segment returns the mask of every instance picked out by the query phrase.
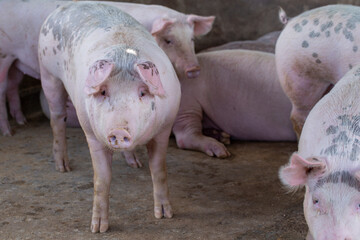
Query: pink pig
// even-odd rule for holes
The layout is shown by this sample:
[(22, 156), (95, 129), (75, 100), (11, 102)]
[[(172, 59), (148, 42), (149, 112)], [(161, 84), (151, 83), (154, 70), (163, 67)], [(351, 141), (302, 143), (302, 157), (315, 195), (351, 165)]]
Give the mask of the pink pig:
[(316, 104), (307, 117), (300, 138), (298, 152), (292, 155), (289, 163), (280, 169), (280, 180), (293, 191), (305, 185), (304, 212), (309, 229), (307, 240), (360, 240), (360, 104), (360, 65), (355, 65), (337, 84), (333, 89)]
[(294, 18), (288, 19), (284, 12), (280, 10), (280, 18), (286, 25), (279, 38), (276, 45), (276, 64), (280, 82), (284, 90), (292, 103), (291, 119), (295, 130), (298, 136), (300, 136), (301, 130), (307, 116), (312, 108), (321, 97), (325, 95), (340, 78), (356, 64), (360, 62), (359, 52), (360, 48), (360, 7), (348, 5), (329, 5), (307, 11)]
[(89, 147), (94, 170), (94, 196), (91, 232), (105, 232), (108, 228), (109, 193), (110, 189), (112, 156), (114, 151), (131, 151), (138, 145), (147, 144), (149, 163), (154, 189), (154, 210), (156, 218), (172, 218), (172, 209), (169, 201), (165, 157), (172, 125), (178, 109), (181, 91), (176, 74), (168, 58), (148, 32), (132, 18), (118, 9), (104, 4), (96, 3), (71, 3), (59, 8), (49, 15), (41, 28), (38, 49), (42, 86), (50, 107), (51, 123), (54, 137), (53, 152), (57, 165), (69, 170), (66, 143), (66, 102), (69, 95), (75, 107), (81, 125), (85, 133)]
[[(21, 110), (18, 88), (24, 74), (27, 74), (35, 78), (39, 78), (39, 69), (37, 55), (38, 36), (41, 25), (47, 16), (58, 7), (68, 3), (65, 1), (29, 0), (27, 1), (15, 0), (2, 0), (0, 3), (0, 131), (5, 135), (11, 135), (12, 133), (9, 125), (5, 102), (7, 96), (11, 114), (19, 124), (24, 124), (26, 120)], [(128, 13), (137, 20), (150, 32), (167, 55), (174, 66), (177, 73), (188, 77), (195, 77), (199, 74), (200, 68), (195, 55), (194, 44), (194, 38), (208, 33), (211, 29), (215, 17), (211, 16), (207, 17), (198, 16), (193, 14), (187, 15), (165, 7), (157, 5), (149, 5), (114, 2), (102, 2), (120, 9)]]

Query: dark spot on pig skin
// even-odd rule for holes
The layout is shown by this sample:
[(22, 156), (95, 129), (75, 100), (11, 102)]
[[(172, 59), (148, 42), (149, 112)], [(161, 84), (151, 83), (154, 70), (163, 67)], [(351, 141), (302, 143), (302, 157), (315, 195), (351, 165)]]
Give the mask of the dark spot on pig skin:
[(334, 144), (339, 143), (343, 144), (347, 144), (350, 140), (345, 131), (341, 131), (337, 137), (332, 140), (334, 141), (332, 141)]
[(331, 173), (328, 175), (320, 178), (316, 184), (313, 190), (317, 190), (315, 189), (320, 188), (325, 184), (328, 183), (335, 184), (342, 183), (347, 185), (350, 187), (354, 188), (358, 191), (360, 192), (360, 181), (349, 172), (347, 171), (337, 171), (332, 173)]
[(353, 68), (352, 64), (349, 64), (349, 69), (352, 69)]
[(357, 46), (353, 46), (353, 51), (356, 52), (358, 51), (358, 47)]
[(337, 153), (337, 149), (338, 145), (334, 144), (335, 145), (332, 145), (325, 149), (323, 153), (327, 155), (333, 156), (334, 155)]
[(338, 23), (336, 27), (334, 29), (335, 33), (337, 33), (337, 35), (340, 31), (342, 27), (342, 23)]
[(339, 127), (338, 126), (334, 126), (333, 125), (329, 126), (326, 130), (326, 134), (328, 135), (332, 134), (336, 134), (338, 130)]
[(352, 149), (350, 156), (350, 160), (352, 161), (356, 161), (357, 159), (357, 157), (360, 153), (360, 149), (359, 145), (355, 142), (354, 144), (353, 142)]
[(53, 50), (54, 55), (56, 55), (56, 51), (54, 47)]
[(354, 38), (352, 33), (345, 28), (343, 29), (343, 33), (345, 37), (345, 38), (352, 42), (354, 41)]
[(302, 28), (299, 23), (298, 23), (294, 25), (293, 29), (297, 32), (301, 32), (302, 30)]
[(321, 63), (321, 60), (320, 59), (316, 59), (316, 63), (319, 64)]
[(307, 21), (309, 20), (305, 19), (303, 20), (302, 21), (302, 26), (304, 26), (309, 22)]
[(151, 102), (151, 108), (153, 112), (155, 109), (155, 102)]
[(42, 50), (44, 57), (46, 54), (45, 53), (45, 49), (43, 49), (43, 52)]
[(326, 30), (325, 35), (327, 38), (330, 37), (330, 31), (327, 31)]
[(318, 23), (320, 23), (318, 18), (314, 19), (314, 25), (316, 26), (320, 24)]
[(317, 59), (318, 55), (317, 53), (313, 53), (312, 55), (315, 59), (316, 57)]
[(303, 49), (304, 48), (308, 48), (309, 47), (309, 43), (307, 41), (303, 41), (302, 44)]
[(311, 31), (309, 35), (310, 38), (312, 38), (318, 37), (322, 34), (320, 32), (316, 32), (315, 34), (315, 31)]
[(67, 121), (67, 117), (65, 117), (64, 120), (65, 123)]
[(321, 31), (323, 32), (327, 29), (332, 27), (333, 26), (333, 22), (332, 21), (328, 21), (330, 22), (327, 22), (321, 25)]

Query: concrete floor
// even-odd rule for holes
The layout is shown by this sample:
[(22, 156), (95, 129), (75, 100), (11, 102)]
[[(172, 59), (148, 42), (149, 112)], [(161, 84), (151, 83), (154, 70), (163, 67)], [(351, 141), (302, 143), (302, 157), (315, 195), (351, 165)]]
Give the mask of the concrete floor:
[(132, 239), (225, 239), (250, 240), (255, 239), (296, 240), (305, 238), (307, 229), (302, 210), (303, 190), (293, 194), (286, 194), (277, 177), (278, 168), (287, 162), (291, 153), (296, 150), (297, 143), (234, 142), (229, 147), (232, 157), (224, 160), (208, 157), (204, 154), (198, 152), (179, 150), (172, 138), (170, 142), (167, 161), (170, 193), (175, 218), (169, 220), (153, 218), (153, 208), (152, 185), (144, 147), (137, 150), (142, 159), (146, 166), (141, 169), (133, 169), (127, 166), (120, 154), (115, 155), (113, 166), (113, 177), (110, 202), (110, 230), (103, 234), (92, 234), (89, 229), (92, 208), (93, 186), (92, 182), (93, 174), (87, 143), (81, 129), (67, 129), (69, 152), (73, 171), (69, 173), (60, 173), (55, 171), (51, 153), (52, 137), (49, 121), (42, 117), (20, 127), (12, 123), (16, 134), (12, 137), (0, 137), (0, 239)]

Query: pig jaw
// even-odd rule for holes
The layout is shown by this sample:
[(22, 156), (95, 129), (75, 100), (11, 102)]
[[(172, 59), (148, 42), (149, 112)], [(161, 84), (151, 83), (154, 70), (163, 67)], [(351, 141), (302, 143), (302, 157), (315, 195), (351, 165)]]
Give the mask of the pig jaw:
[[(304, 201), (304, 210), (305, 218), (309, 227), (309, 231), (307, 239), (322, 240), (349, 240), (358, 239), (360, 235), (360, 192), (353, 187), (349, 187), (347, 183), (326, 183), (320, 187), (316, 187), (316, 183), (314, 181), (310, 186), (306, 186), (306, 191)], [(342, 173), (339, 173), (339, 181), (342, 181), (341, 178)], [(332, 181), (336, 182), (335, 176)]]
[(187, 23), (176, 22), (167, 28), (166, 31), (163, 31), (156, 34), (154, 36), (158, 44), (164, 51), (169, 58), (175, 69), (178, 76), (190, 78), (196, 78), (200, 73), (200, 66), (196, 57), (195, 53), (194, 40), (194, 36), (192, 27)]

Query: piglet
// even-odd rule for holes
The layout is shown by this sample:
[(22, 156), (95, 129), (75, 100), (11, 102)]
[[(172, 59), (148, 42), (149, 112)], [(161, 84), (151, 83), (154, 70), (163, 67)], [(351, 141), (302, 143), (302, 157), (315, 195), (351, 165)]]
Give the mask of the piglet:
[(68, 4), (58, 8), (45, 20), (40, 32), (38, 52), (42, 86), (49, 105), (51, 122), (54, 137), (53, 152), (57, 167), (69, 171), (65, 132), (66, 126), (66, 102), (68, 94), (72, 101), (89, 146), (94, 172), (94, 196), (91, 232), (105, 232), (108, 228), (109, 195), (111, 178), (111, 166), (113, 151), (131, 151), (138, 145), (147, 144), (149, 163), (154, 189), (154, 210), (156, 218), (166, 217), (171, 219), (173, 212), (169, 201), (165, 157), (172, 125), (178, 109), (180, 98), (180, 86), (175, 72), (168, 58), (145, 29), (131, 17), (118, 9), (101, 3), (84, 3), (79, 2)]
[(291, 156), (289, 163), (280, 169), (280, 179), (285, 186), (295, 190), (302, 186), (306, 187), (304, 202), (304, 211), (309, 230), (307, 240), (356, 240), (360, 238), (360, 104), (360, 65), (355, 65), (335, 86), (331, 91), (318, 102), (310, 112), (305, 122), (299, 143), (299, 150)]

